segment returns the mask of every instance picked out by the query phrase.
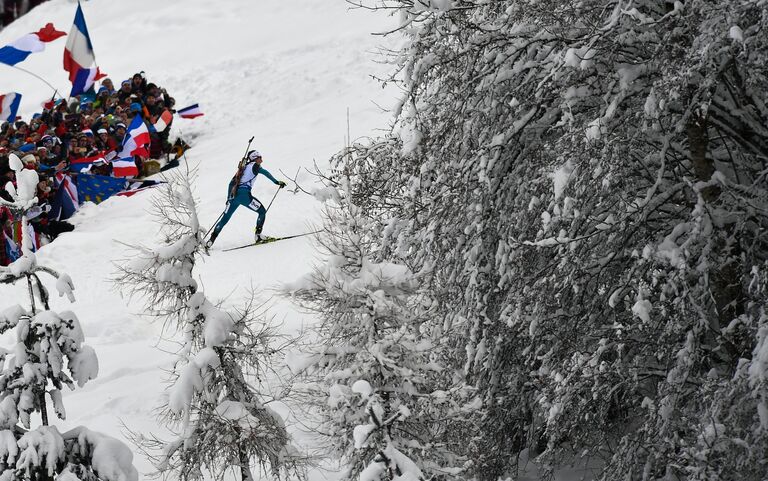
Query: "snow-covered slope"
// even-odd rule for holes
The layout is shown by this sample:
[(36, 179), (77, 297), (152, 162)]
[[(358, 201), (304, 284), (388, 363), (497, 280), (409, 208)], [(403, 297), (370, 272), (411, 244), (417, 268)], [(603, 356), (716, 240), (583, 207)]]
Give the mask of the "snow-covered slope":
[[(189, 162), (200, 167), (197, 189), (203, 223), (212, 224), (223, 208), (227, 184), (251, 134), (256, 137), (253, 146), (263, 153), (266, 168), (279, 178), (323, 161), (344, 146), (349, 108), (351, 138), (375, 134), (374, 129), (388, 124), (389, 116), (378, 106), (390, 106), (396, 92), (382, 89), (369, 75), (387, 72), (387, 67), (374, 62), (377, 45), (395, 40), (370, 35), (391, 28), (391, 19), (362, 10), (351, 10), (343, 0), (304, 0), (298, 3), (279, 0), (182, 0), (160, 2), (147, 0), (95, 0), (82, 3), (100, 68), (117, 83), (140, 70), (175, 97), (179, 108), (199, 101), (206, 115), (193, 121), (177, 119), (173, 127), (194, 145), (188, 153)], [(115, 271), (114, 263), (126, 255), (123, 244), (151, 243), (158, 229), (148, 212), (150, 191), (129, 198), (113, 198), (99, 205), (86, 205), (73, 221), (78, 228), (40, 250), (40, 261), (70, 274), (76, 286), (76, 304), (56, 299), (54, 309), (73, 309), (85, 327), (87, 342), (97, 350), (101, 365), (99, 378), (64, 399), (69, 414), (63, 428), (80, 424), (122, 438), (126, 427), (138, 432), (156, 431), (152, 410), (163, 396), (163, 370), (173, 358), (156, 347), (162, 327), (141, 316), (140, 302), (126, 298), (108, 281)], [(248, 296), (250, 289), (271, 306), (269, 313), (289, 332), (312, 320), (284, 300), (272, 297), (272, 288), (308, 273), (317, 254), (308, 237), (226, 253), (219, 250), (251, 241), (255, 214), (239, 210), (217, 241), (217, 251), (197, 270), (208, 296), (233, 303)], [(320, 205), (313, 197), (286, 189), (278, 195), (268, 215), (265, 233), (286, 235), (306, 232), (317, 219)], [(41, 5), (0, 33), (0, 46), (51, 21), (61, 30), (69, 31), (76, 3), (66, 0), (55, 0)], [(17, 91), (23, 93), (21, 112), (27, 119), (52, 92), (42, 81), (1, 64), (0, 92)], [(41, 75), (61, 91), (68, 92), (68, 83), (62, 65), (63, 38), (18, 66)], [(260, 178), (254, 193), (266, 203), (272, 198), (276, 186)], [(11, 291), (0, 287), (0, 308), (10, 304)], [(137, 455), (136, 464), (140, 471), (149, 471), (148, 461)], [(302, 172), (298, 178), (311, 188), (312, 177)]]

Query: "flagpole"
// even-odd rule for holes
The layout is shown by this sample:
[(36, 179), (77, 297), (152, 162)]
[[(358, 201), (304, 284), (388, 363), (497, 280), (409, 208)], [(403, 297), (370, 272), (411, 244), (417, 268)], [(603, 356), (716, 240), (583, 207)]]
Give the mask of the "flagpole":
[[(100, 72), (99, 67), (96, 61), (95, 50), (93, 49), (93, 45), (90, 39), (90, 33), (88, 32), (87, 25), (85, 21), (85, 17), (80, 0), (77, 0), (77, 7), (75, 19), (75, 23), (77, 20), (78, 13), (82, 16), (83, 28), (86, 30), (82, 32), (88, 40), (88, 46), (90, 53), (93, 57), (93, 65), (96, 69), (93, 86), (97, 80), (100, 78)], [(68, 102), (72, 97), (71, 95), (72, 91), (71, 92), (67, 99)], [(71, 76), (69, 81), (74, 82), (74, 80)], [(102, 74), (101, 77), (106, 76)], [(70, 72), (70, 76), (73, 74)]]
[(59, 90), (42, 77), (32, 72), (17, 66), (7, 64), (0, 62), (0, 64), (5, 65), (26, 73), (35, 77), (43, 82), (48, 86), (54, 91), (54, 99)]

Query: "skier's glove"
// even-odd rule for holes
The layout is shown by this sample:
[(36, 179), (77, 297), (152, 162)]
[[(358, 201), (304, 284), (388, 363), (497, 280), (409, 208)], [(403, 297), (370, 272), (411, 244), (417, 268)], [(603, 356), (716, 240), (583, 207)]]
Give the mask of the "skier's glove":
[(279, 185), (280, 190), (281, 189), (285, 187), (286, 187), (287, 184), (285, 182), (281, 181), (280, 181), (276, 184)]

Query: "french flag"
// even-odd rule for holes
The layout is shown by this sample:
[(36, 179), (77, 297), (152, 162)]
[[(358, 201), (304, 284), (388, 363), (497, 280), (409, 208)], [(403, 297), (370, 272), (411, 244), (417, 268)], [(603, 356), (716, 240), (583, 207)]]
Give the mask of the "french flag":
[(183, 118), (187, 118), (192, 119), (204, 115), (200, 108), (198, 104), (195, 104), (190, 106), (183, 109), (177, 111), (177, 114)]
[(163, 132), (172, 121), (172, 116), (171, 112), (166, 108), (155, 123), (153, 127), (156, 132)]
[(0, 120), (5, 121), (12, 122), (16, 120), (16, 115), (20, 104), (21, 94), (12, 92), (4, 95), (0, 95)]
[(68, 37), (64, 52), (64, 69), (69, 72), (70, 81), (72, 85), (70, 96), (76, 96), (86, 91), (92, 87), (95, 81), (105, 76), (95, 65), (95, 56), (92, 43), (86, 25), (81, 5), (78, 3), (77, 9), (73, 25)]
[(138, 168), (135, 162), (132, 157), (127, 158), (123, 158), (117, 159), (112, 161), (113, 171), (113, 177), (136, 177), (139, 173)]
[(120, 159), (122, 159), (139, 155), (148, 158), (149, 154), (146, 148), (150, 142), (150, 135), (147, 127), (140, 115), (136, 115), (133, 119), (127, 130), (123, 140), (121, 149), (116, 156)]
[(75, 172), (81, 172), (84, 170), (88, 170), (95, 162), (99, 161), (106, 162), (103, 152), (100, 152), (92, 156), (71, 160), (69, 170)]
[(51, 211), (48, 218), (54, 218), (57, 220), (65, 220), (72, 216), (79, 208), (77, 188), (69, 175), (62, 172), (55, 173), (55, 182), (58, 189), (51, 204)]
[(0, 48), (0, 63), (7, 64), (13, 66), (25, 60), (31, 53), (40, 52), (45, 49), (45, 44), (66, 35), (66, 32), (57, 31), (52, 23), (49, 23), (37, 32), (28, 34), (18, 39), (10, 44)]
[(113, 169), (113, 173), (115, 177), (122, 177), (137, 176), (139, 172), (137, 167), (133, 158), (135, 156), (150, 157), (147, 148), (150, 142), (150, 136), (149, 131), (140, 114), (136, 115), (129, 126), (123, 140), (121, 149), (117, 155), (117, 159), (112, 161)]
[(70, 95), (71, 97), (79, 95), (89, 90), (98, 79), (105, 77), (105, 74), (101, 73), (98, 67), (91, 68), (79, 68), (74, 77), (71, 81), (73, 86)]

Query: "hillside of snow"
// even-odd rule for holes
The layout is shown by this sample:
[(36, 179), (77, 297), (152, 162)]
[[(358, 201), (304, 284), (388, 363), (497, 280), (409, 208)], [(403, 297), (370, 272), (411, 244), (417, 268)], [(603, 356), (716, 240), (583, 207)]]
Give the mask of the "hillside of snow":
[[(175, 119), (172, 138), (180, 134), (194, 147), (186, 153), (189, 163), (200, 168), (196, 189), (202, 222), (209, 228), (224, 208), (227, 183), (251, 136), (264, 158), (264, 167), (280, 180), (299, 172), (299, 184), (312, 189), (313, 178), (304, 170), (320, 165), (345, 145), (348, 109), (350, 138), (377, 135), (375, 129), (388, 126), (390, 117), (384, 108), (393, 104), (397, 91), (382, 88), (370, 75), (387, 73), (388, 67), (377, 62), (376, 47), (398, 41), (370, 34), (391, 29), (393, 20), (384, 15), (350, 7), (342, 0), (305, 0), (299, 3), (276, 0), (181, 0), (159, 2), (147, 0), (95, 0), (82, 3), (99, 66), (117, 84), (137, 71), (146, 71), (147, 79), (163, 87), (176, 99), (177, 109), (198, 102), (206, 115), (194, 120)], [(162, 325), (141, 315), (141, 302), (121, 295), (121, 289), (110, 281), (127, 252), (124, 244), (152, 244), (159, 228), (149, 212), (152, 190), (128, 198), (114, 197), (99, 205), (87, 204), (72, 220), (77, 229), (40, 249), (39, 262), (69, 274), (76, 285), (76, 303), (54, 299), (53, 310), (74, 310), (84, 327), (87, 343), (96, 349), (100, 362), (99, 378), (65, 397), (67, 421), (56, 421), (63, 429), (80, 425), (126, 440), (127, 429), (140, 433), (160, 432), (152, 412), (164, 397), (164, 371), (174, 359), (162, 337)], [(241, 208), (223, 231), (210, 257), (196, 270), (207, 295), (235, 306), (254, 292), (274, 323), (290, 334), (314, 320), (283, 298), (274, 297), (274, 289), (282, 283), (295, 281), (310, 271), (318, 256), (309, 236), (228, 253), (220, 250), (251, 242), (256, 215)], [(267, 217), (265, 234), (278, 236), (308, 232), (318, 220), (321, 204), (309, 194), (291, 191), (292, 183), (276, 197)], [(68, 0), (50, 0), (0, 32), (0, 45), (52, 22), (60, 30), (69, 32), (77, 3)], [(27, 120), (53, 92), (43, 81), (1, 64), (0, 92), (20, 92), (23, 96), (20, 114)], [(63, 38), (18, 66), (42, 76), (62, 92), (68, 93), (69, 85), (62, 64)], [(275, 193), (275, 186), (262, 177), (256, 181), (255, 195), (267, 204)], [(0, 286), (0, 309), (14, 303), (15, 292)], [(135, 464), (142, 474), (151, 471), (148, 461), (136, 453)], [(312, 471), (311, 478), (324, 478), (328, 473)]]

